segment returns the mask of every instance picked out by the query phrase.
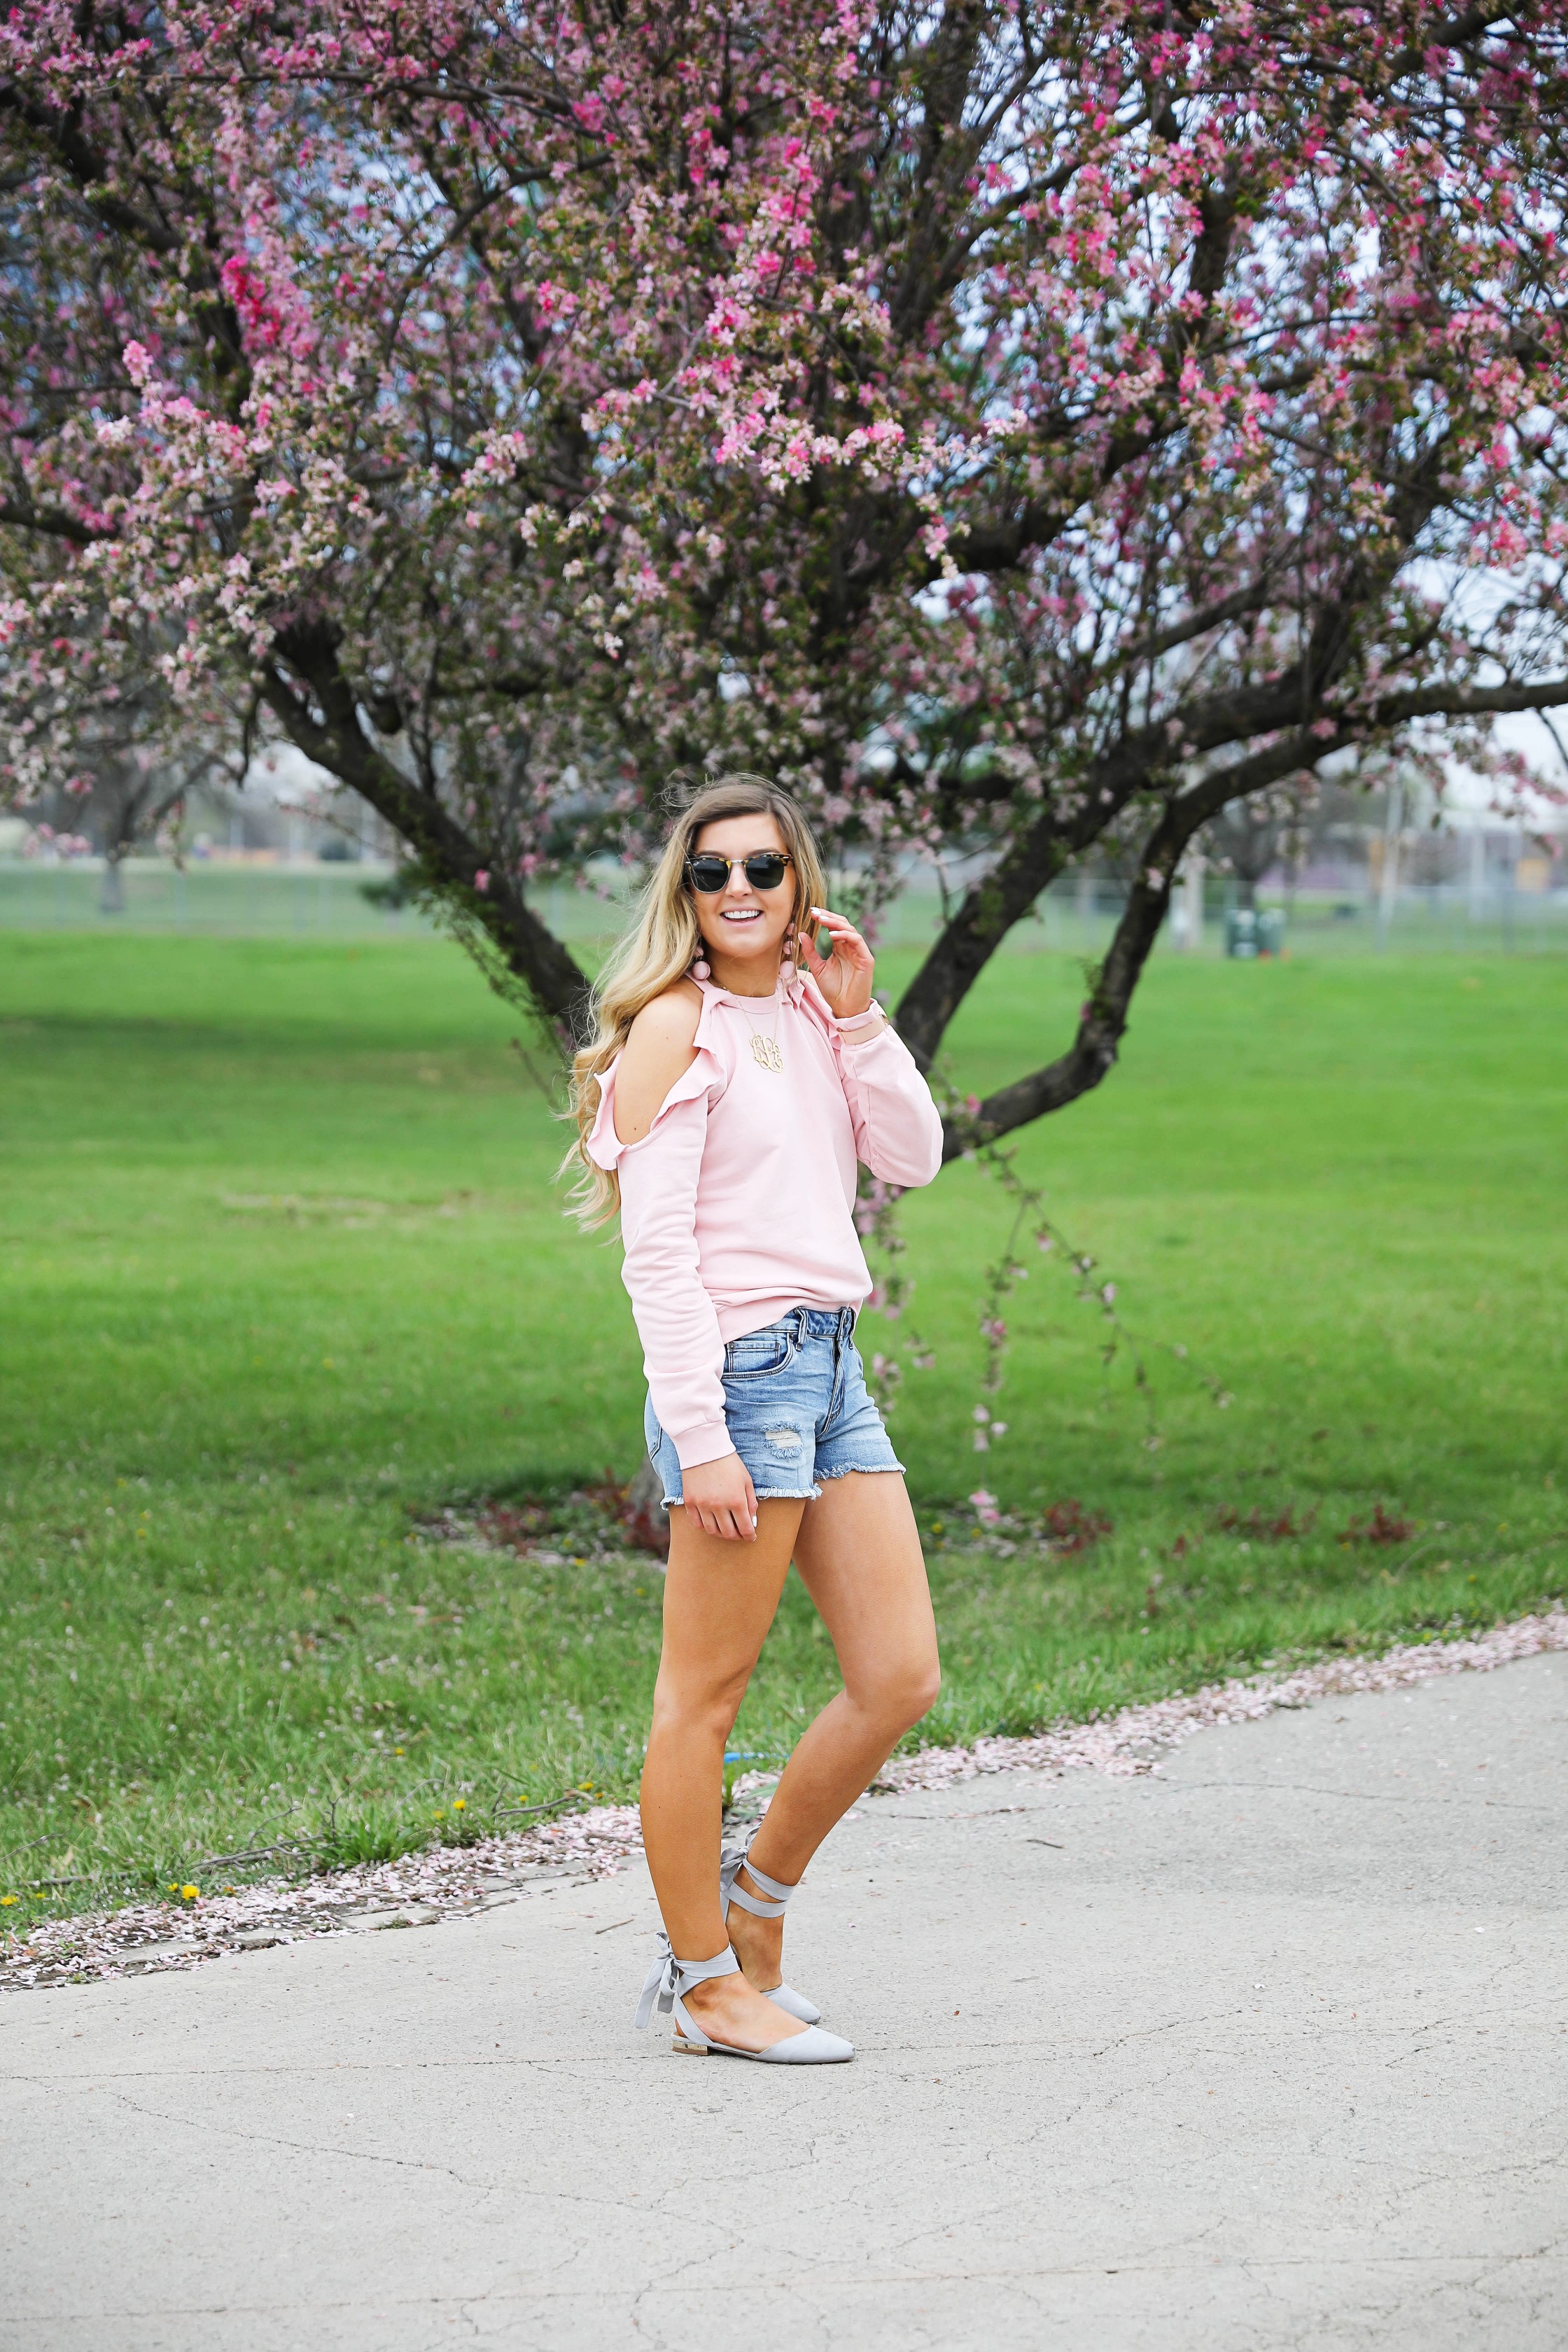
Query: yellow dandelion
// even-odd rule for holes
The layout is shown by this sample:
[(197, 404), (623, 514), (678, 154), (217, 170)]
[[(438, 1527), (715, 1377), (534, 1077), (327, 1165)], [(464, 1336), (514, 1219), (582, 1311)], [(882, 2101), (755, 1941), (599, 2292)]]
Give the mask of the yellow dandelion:
[(454, 1801), (452, 1809), (458, 1811), (466, 1810), (466, 1800), (460, 1798)]
[(187, 1883), (180, 1887), (179, 1891), (184, 1900), (192, 1902), (199, 1896), (199, 1887), (195, 1884)]
[(19, 1899), (15, 1894), (8, 1894), (0, 1897), (0, 1907), (9, 1907), (15, 1906)]

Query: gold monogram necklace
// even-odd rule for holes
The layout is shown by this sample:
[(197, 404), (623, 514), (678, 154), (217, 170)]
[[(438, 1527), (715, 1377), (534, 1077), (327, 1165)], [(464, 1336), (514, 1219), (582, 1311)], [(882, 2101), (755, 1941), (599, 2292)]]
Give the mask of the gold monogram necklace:
[(773, 1029), (767, 1034), (761, 1033), (753, 1024), (742, 1002), (742, 1010), (751, 1034), (751, 1048), (753, 1058), (760, 1068), (773, 1074), (782, 1073), (784, 1066), (783, 1054), (776, 1034), (783, 999), (775, 999)]

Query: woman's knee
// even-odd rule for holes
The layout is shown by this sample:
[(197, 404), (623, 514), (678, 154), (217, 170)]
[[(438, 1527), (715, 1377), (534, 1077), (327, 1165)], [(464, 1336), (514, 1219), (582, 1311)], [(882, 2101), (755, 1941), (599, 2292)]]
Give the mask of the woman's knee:
[(873, 1679), (858, 1678), (848, 1688), (849, 1698), (862, 1712), (874, 1716), (886, 1727), (900, 1733), (918, 1722), (934, 1705), (941, 1690), (941, 1664), (934, 1652), (882, 1667)]
[(672, 1675), (661, 1671), (656, 1685), (653, 1707), (653, 1727), (702, 1731), (721, 1738), (727, 1737), (738, 1715), (750, 1675)]
[(905, 1729), (921, 1720), (935, 1706), (942, 1685), (940, 1661), (934, 1654), (921, 1662), (910, 1674), (904, 1693)]

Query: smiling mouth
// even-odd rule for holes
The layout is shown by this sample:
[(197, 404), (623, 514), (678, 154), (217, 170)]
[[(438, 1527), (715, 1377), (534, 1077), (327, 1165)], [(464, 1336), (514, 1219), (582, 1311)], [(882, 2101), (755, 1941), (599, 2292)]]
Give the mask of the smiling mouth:
[(759, 908), (739, 908), (723, 912), (721, 919), (727, 922), (743, 922), (747, 923), (761, 919), (763, 910)]

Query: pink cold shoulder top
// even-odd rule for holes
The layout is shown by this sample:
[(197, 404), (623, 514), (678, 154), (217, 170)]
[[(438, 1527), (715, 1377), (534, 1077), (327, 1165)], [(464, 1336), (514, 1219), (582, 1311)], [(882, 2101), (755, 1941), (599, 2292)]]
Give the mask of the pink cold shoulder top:
[[(861, 1304), (872, 1286), (853, 1220), (858, 1160), (883, 1181), (906, 1188), (928, 1184), (942, 1165), (942, 1125), (927, 1085), (903, 1042), (886, 1024), (858, 1041), (843, 1032), (810, 976), (797, 974), (769, 998), (739, 998), (705, 981), (692, 1064), (666, 1097), (648, 1135), (629, 1147), (618, 1141), (613, 1118), (618, 1058), (605, 1074), (587, 1153), (619, 1177), (625, 1279), (641, 1340), (653, 1409), (686, 1469), (731, 1453), (721, 1377), (726, 1342), (772, 1323), (797, 1306), (827, 1309)], [(783, 1070), (764, 1069), (752, 1053), (752, 1034), (775, 1036)]]

